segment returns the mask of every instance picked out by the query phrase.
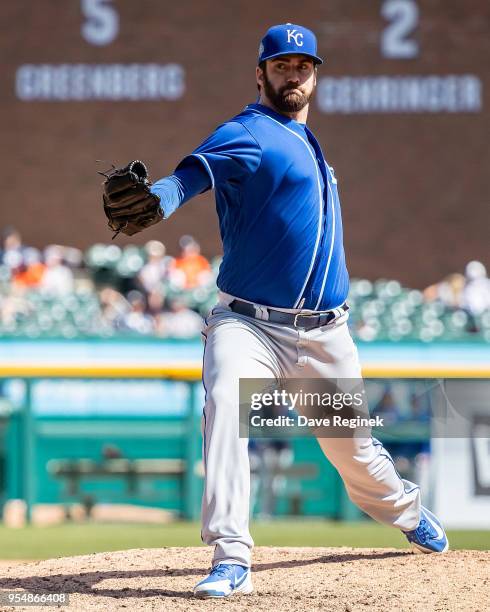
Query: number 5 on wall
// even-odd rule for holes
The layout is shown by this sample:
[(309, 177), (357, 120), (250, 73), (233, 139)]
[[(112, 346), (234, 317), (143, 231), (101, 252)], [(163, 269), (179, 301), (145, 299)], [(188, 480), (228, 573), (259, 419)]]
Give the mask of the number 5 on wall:
[(84, 39), (91, 44), (101, 46), (110, 44), (117, 36), (119, 29), (119, 16), (112, 4), (112, 0), (81, 0), (81, 11), (85, 19), (81, 27), (81, 32)]

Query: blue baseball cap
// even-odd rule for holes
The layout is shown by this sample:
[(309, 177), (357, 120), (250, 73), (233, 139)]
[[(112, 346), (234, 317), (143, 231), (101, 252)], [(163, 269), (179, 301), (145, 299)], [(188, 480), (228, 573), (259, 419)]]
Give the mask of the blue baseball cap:
[(317, 41), (314, 33), (305, 27), (289, 23), (272, 26), (263, 38), (260, 44), (259, 51), (258, 64), (263, 61), (284, 55), (295, 54), (300, 54), (305, 55), (313, 59), (316, 64), (323, 64), (323, 59), (317, 56)]

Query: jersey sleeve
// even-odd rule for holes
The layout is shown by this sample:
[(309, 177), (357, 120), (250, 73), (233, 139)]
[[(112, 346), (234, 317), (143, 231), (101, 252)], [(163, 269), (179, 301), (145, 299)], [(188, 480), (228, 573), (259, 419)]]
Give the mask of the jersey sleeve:
[(219, 187), (225, 183), (238, 184), (254, 174), (260, 164), (262, 153), (260, 146), (244, 125), (236, 121), (231, 121), (222, 125), (186, 158), (178, 165), (177, 170), (190, 156), (199, 159), (208, 173), (213, 188)]

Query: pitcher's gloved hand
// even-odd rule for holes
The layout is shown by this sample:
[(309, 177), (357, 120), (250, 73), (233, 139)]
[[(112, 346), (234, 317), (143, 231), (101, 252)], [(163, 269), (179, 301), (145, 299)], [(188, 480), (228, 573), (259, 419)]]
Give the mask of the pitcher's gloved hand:
[(123, 168), (115, 168), (102, 174), (106, 179), (103, 184), (103, 200), (104, 210), (110, 229), (116, 232), (113, 237), (114, 239), (120, 232), (131, 236), (157, 223), (163, 219), (163, 212), (160, 206), (160, 198), (150, 191), (151, 182), (148, 177), (148, 172), (144, 163), (136, 159)]

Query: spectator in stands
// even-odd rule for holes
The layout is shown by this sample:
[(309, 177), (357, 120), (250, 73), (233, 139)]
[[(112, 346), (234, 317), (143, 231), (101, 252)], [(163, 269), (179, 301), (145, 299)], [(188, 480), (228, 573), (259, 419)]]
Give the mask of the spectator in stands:
[(62, 296), (73, 292), (74, 288), (74, 279), (72, 270), (64, 264), (63, 257), (63, 247), (56, 245), (49, 245), (44, 252), (44, 259), (46, 268), (42, 277), (40, 285), (41, 291), (46, 294), (54, 296)]
[(127, 299), (131, 308), (117, 320), (117, 328), (120, 330), (134, 332), (145, 335), (152, 334), (154, 331), (154, 318), (146, 313), (147, 307), (145, 297), (140, 291), (133, 290), (128, 293)]
[(83, 263), (83, 251), (77, 248), (69, 246), (62, 246), (63, 256), (63, 260), (66, 265), (71, 269), (78, 268), (82, 267)]
[(18, 319), (21, 318), (25, 319), (32, 314), (31, 307), (20, 291), (14, 289), (10, 294), (0, 299), (0, 322), (3, 327), (15, 327)]
[(425, 301), (430, 302), (437, 301), (452, 309), (456, 309), (461, 307), (463, 298), (463, 292), (465, 284), (465, 277), (461, 274), (457, 273), (453, 273), (444, 278), (443, 280), (426, 288), (423, 293)]
[(174, 258), (166, 256), (166, 250), (165, 245), (161, 242), (156, 240), (152, 240), (146, 243), (145, 248), (147, 256), (147, 261), (138, 274), (138, 280), (141, 286), (148, 294), (152, 292), (161, 290), (163, 282), (167, 279), (170, 266)]
[(471, 316), (480, 316), (485, 310), (490, 309), (490, 280), (487, 275), (487, 271), (484, 265), (478, 261), (472, 261), (467, 264), (465, 271), (465, 277), (466, 281), (464, 287), (462, 299), (462, 305)]
[(12, 283), (14, 287), (23, 288), (37, 288), (41, 286), (46, 269), (46, 267), (41, 260), (41, 254), (39, 250), (31, 247), (25, 249), (19, 266), (12, 269)]
[(128, 301), (123, 295), (111, 287), (107, 286), (102, 289), (99, 293), (99, 298), (101, 310), (101, 322), (103, 326), (107, 326), (111, 328), (116, 328), (119, 321), (122, 320), (129, 311), (131, 307)]
[(165, 295), (163, 291), (151, 291), (147, 296), (147, 314), (151, 316), (156, 320), (165, 309)]
[(186, 235), (181, 238), (179, 243), (182, 249), (181, 254), (173, 263), (170, 267), (170, 279), (173, 285), (181, 288), (190, 289), (208, 284), (212, 281), (212, 276), (210, 263), (205, 257), (200, 254), (200, 246), (193, 237)]
[(2, 244), (0, 250), (0, 264), (7, 267), (11, 272), (14, 270), (19, 270), (23, 265), (25, 252), (26, 248), (22, 242), (21, 234), (12, 226), (7, 226), (2, 233)]
[(158, 318), (157, 325), (157, 335), (166, 337), (169, 336), (183, 338), (191, 338), (199, 335), (203, 327), (203, 320), (200, 315), (188, 308), (185, 302), (180, 298), (173, 298), (169, 303), (170, 310), (161, 314)]

